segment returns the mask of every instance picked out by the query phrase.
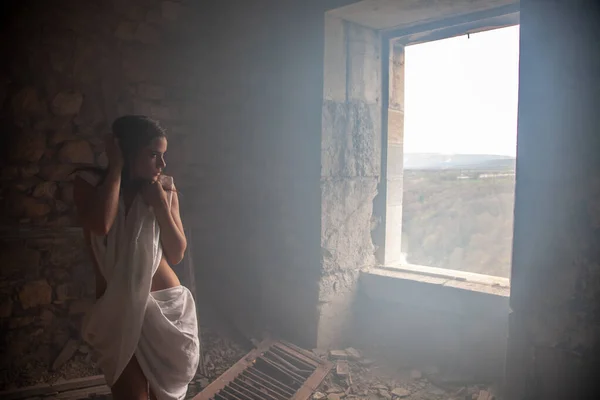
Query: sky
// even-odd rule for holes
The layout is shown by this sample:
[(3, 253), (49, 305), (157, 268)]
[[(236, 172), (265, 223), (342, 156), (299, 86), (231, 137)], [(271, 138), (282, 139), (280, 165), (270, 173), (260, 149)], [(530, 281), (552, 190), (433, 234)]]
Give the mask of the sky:
[(519, 26), (514, 26), (475, 34), (426, 43), (408, 46), (405, 52), (405, 116), (404, 153), (481, 154), (516, 156), (518, 86)]

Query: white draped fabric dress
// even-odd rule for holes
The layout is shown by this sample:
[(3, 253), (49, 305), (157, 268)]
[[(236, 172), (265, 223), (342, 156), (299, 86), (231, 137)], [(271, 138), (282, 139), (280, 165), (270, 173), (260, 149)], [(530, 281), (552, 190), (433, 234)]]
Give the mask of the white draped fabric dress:
[[(160, 238), (160, 228), (152, 209), (144, 203), (140, 196), (136, 196), (127, 214), (121, 198), (119, 202), (118, 214), (107, 236), (91, 235), (91, 246), (98, 266), (107, 284), (105, 293), (98, 299), (84, 319), (83, 328), (83, 337), (94, 349), (109, 388), (115, 383), (134, 354), (148, 382), (150, 388), (159, 400), (184, 399), (188, 385), (195, 375), (199, 360), (199, 345), (196, 309), (191, 292), (184, 285), (151, 292), (152, 277), (157, 270), (163, 254)], [(95, 186), (98, 181), (94, 174), (80, 172), (79, 176)], [(168, 191), (169, 205), (173, 193)]]

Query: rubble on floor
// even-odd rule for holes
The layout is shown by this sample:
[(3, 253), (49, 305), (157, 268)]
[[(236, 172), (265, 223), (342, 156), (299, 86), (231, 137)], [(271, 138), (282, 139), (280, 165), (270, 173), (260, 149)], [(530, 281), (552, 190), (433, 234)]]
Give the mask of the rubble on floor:
[[(219, 330), (214, 330), (210, 327), (203, 327), (201, 336), (202, 342), (202, 348), (204, 353), (205, 371), (199, 368), (196, 376), (189, 385), (188, 392), (185, 399), (191, 399), (220, 375), (228, 369), (247, 353), (250, 349), (244, 347)], [(38, 400), (52, 398), (67, 400), (82, 400), (86, 399), (93, 400), (108, 400), (113, 399), (106, 385), (101, 385), (84, 389), (76, 389), (67, 391), (60, 393), (52, 394), (53, 397), (43, 396), (27, 397), (23, 400)], [(57, 379), (57, 383), (65, 382), (65, 379)]]
[(317, 349), (313, 350), (314, 354), (322, 358), (327, 358), (336, 363), (336, 367), (313, 395), (313, 400), (394, 400), (398, 399), (421, 400), (500, 400), (493, 387), (487, 385), (473, 383), (465, 384), (468, 379), (457, 379), (441, 372), (437, 368), (432, 367), (421, 370), (396, 370), (380, 365), (373, 361), (363, 357), (359, 351), (353, 348), (349, 348), (345, 350), (335, 350), (328, 352)]
[[(473, 383), (471, 379), (450, 374), (433, 367), (412, 370), (391, 368), (362, 356), (359, 350), (349, 348), (344, 350), (324, 351), (316, 349), (312, 353), (323, 359), (328, 359), (334, 363), (334, 368), (312, 396), (313, 400), (396, 400), (400, 399), (417, 400), (501, 400), (494, 387), (483, 384)], [(202, 333), (202, 341), (205, 357), (206, 370), (204, 374), (199, 372), (196, 377), (190, 384), (186, 399), (191, 399), (250, 351), (220, 332), (205, 329)], [(96, 393), (88, 393), (85, 399), (104, 400), (112, 399), (106, 388), (98, 387)], [(64, 393), (62, 399), (75, 399)]]

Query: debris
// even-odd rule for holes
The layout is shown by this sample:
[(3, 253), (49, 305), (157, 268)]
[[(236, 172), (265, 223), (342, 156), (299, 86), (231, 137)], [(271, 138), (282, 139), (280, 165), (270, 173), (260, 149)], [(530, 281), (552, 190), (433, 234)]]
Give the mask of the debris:
[(379, 396), (389, 400), (393, 399), (392, 398), (392, 396), (388, 390), (380, 389), (378, 391)]
[(392, 395), (398, 397), (398, 398), (402, 398), (410, 396), (411, 393), (407, 389), (398, 387), (399, 388), (395, 388), (392, 392)]
[(477, 400), (494, 400), (494, 396), (489, 392), (485, 390), (480, 390)]
[(343, 392), (343, 389), (338, 386), (334, 386), (336, 385), (330, 387), (326, 390), (327, 394), (335, 393), (339, 393)]
[(417, 370), (411, 370), (410, 377), (411, 375), (411, 379), (416, 380), (417, 380), (422, 378), (422, 374), (421, 371)]
[(341, 360), (337, 362), (336, 368), (336, 372), (338, 376), (348, 376), (350, 372), (350, 367), (347, 361), (343, 361)]
[(55, 360), (52, 366), (52, 370), (54, 371), (58, 369), (63, 366), (66, 362), (70, 360), (77, 351), (79, 347), (79, 342), (73, 339), (69, 339)]
[(340, 393), (331, 393), (327, 396), (327, 400), (341, 400), (345, 395), (346, 394)]
[(313, 399), (316, 400), (322, 400), (326, 398), (327, 396), (327, 395), (321, 392), (315, 392), (313, 395)]
[(360, 360), (362, 357), (361, 353), (357, 350), (355, 348), (349, 347), (345, 349), (345, 352), (349, 358), (349, 359), (354, 360)]
[(326, 358), (328, 354), (326, 350), (316, 348), (312, 350), (313, 354), (320, 358)]
[(431, 387), (426, 391), (430, 394), (438, 396), (441, 396), (447, 393), (443, 390), (439, 388), (434, 386), (435, 387)]
[(343, 350), (331, 350), (329, 353), (330, 358), (335, 359), (346, 359), (348, 358), (348, 354)]

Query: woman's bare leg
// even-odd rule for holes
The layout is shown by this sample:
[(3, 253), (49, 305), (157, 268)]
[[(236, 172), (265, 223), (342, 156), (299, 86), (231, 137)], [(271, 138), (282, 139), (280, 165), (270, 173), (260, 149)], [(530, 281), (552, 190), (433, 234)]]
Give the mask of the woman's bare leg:
[(135, 356), (133, 356), (121, 375), (111, 389), (114, 400), (149, 400), (147, 399), (155, 400), (156, 398), (154, 394), (150, 392), (150, 398), (148, 391), (149, 389), (147, 380), (143, 373)]

